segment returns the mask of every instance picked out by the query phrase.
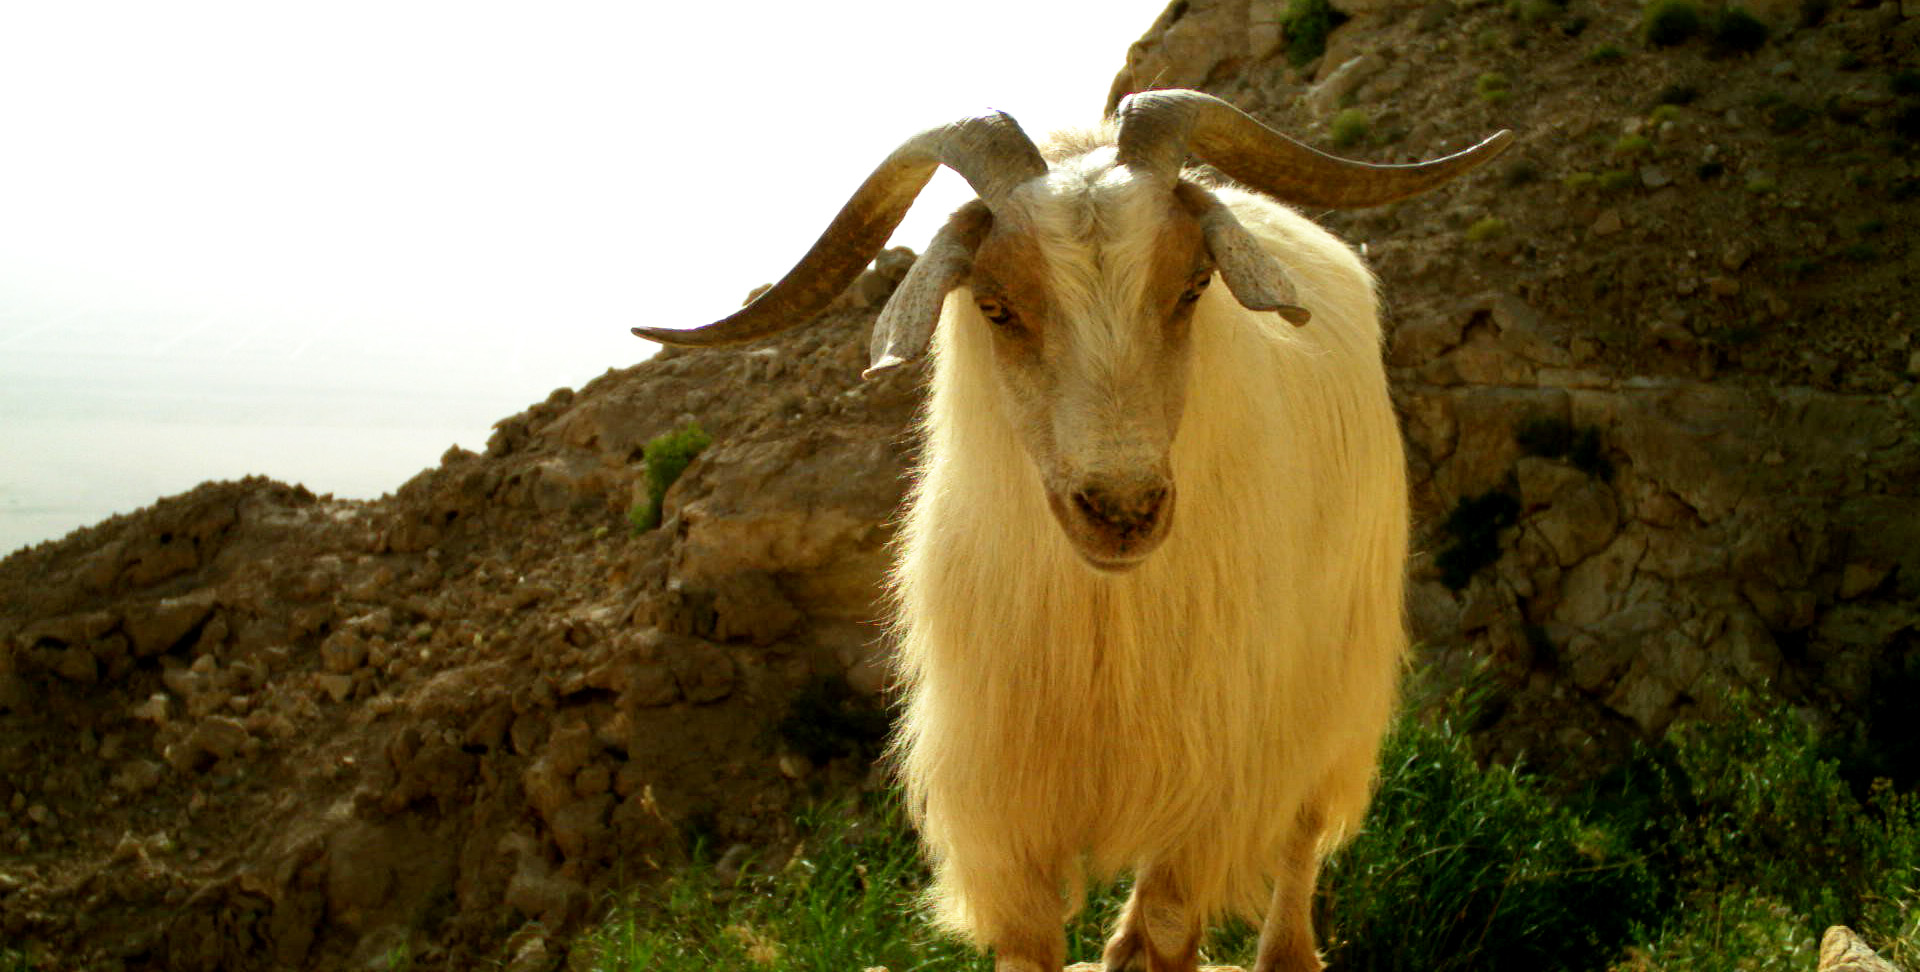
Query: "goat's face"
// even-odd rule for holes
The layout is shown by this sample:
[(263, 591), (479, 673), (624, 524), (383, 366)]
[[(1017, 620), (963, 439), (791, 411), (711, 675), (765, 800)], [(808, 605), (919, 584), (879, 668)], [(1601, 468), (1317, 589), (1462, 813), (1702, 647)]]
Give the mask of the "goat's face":
[(1126, 179), (1125, 169), (1108, 169), (1106, 178), (1086, 180), (1067, 173), (1034, 185), (1026, 205), (1003, 207), (976, 252), (968, 285), (981, 319), (968, 323), (990, 331), (1001, 401), (1035, 464), (1053, 515), (1080, 556), (1097, 569), (1120, 572), (1138, 565), (1161, 544), (1172, 528), (1177, 492), (1169, 460), (1184, 408), (1189, 370), (1189, 328), (1196, 306), (1213, 275), (1213, 265), (1199, 223), (1163, 188)]

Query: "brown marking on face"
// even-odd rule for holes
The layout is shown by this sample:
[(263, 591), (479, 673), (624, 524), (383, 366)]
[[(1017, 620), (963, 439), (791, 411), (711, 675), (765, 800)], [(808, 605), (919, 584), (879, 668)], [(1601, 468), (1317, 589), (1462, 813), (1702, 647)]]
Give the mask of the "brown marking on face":
[(995, 327), (996, 338), (1015, 341), (1031, 353), (1038, 353), (1046, 332), (1045, 324), (1054, 311), (1054, 303), (1046, 281), (1046, 258), (1032, 231), (1017, 221), (998, 219), (975, 253), (970, 283), (975, 302)]

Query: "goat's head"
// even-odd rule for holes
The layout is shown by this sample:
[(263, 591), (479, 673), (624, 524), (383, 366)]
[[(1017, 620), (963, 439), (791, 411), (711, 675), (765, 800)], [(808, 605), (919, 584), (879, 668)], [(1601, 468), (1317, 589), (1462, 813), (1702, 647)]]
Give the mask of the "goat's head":
[(1278, 200), (1316, 208), (1359, 208), (1409, 197), (1438, 185), (1496, 156), (1512, 139), (1506, 131), (1447, 158), (1411, 165), (1371, 165), (1327, 156), (1271, 130), (1218, 98), (1192, 91), (1151, 91), (1130, 96), (1117, 110), (1117, 142), (1052, 169), (1013, 119), (996, 111), (915, 135), (872, 173), (798, 265), (755, 302), (715, 325), (684, 331), (634, 327), (638, 335), (667, 344), (705, 346), (745, 342), (805, 322), (823, 310), (876, 255), (938, 165), (947, 164), (968, 180), (980, 198), (962, 207), (936, 236), (883, 309), (872, 336), (870, 377), (923, 355), (950, 290), (967, 287), (979, 312), (966, 323), (990, 330), (1001, 404), (1022, 435), (1061, 528), (1085, 561), (1102, 570), (1130, 569), (1158, 547), (1170, 529), (1175, 497), (1169, 457), (1183, 410), (1188, 379), (1187, 328), (1197, 300), (1216, 274), (1239, 303), (1304, 325), (1308, 319), (1280, 262), (1260, 246), (1204, 185), (1182, 175), (1190, 155)]

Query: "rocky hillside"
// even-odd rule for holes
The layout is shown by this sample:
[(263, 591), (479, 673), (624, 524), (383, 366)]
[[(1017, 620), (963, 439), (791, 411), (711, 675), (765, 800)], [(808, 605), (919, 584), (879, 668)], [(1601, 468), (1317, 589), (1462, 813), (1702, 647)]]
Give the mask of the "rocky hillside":
[[(209, 485), (0, 561), (0, 948), (29, 948), (52, 969), (382, 968), (402, 951), (420, 968), (467, 968), (507, 953), (517, 969), (551, 968), (606, 892), (670, 867), (694, 840), (718, 851), (775, 841), (798, 802), (864, 781), (884, 717), (876, 594), (907, 461), (919, 374), (860, 383), (867, 326), (911, 258), (888, 253), (820, 324), (742, 352), (666, 353), (502, 420), (485, 456), (455, 451), (380, 502), (345, 502), (262, 480)], [(1115, 94), (1154, 84), (1203, 86), (1323, 146), (1387, 162), (1433, 155), (1505, 126), (1522, 141), (1493, 171), (1419, 201), (1325, 220), (1367, 250), (1380, 272), (1423, 529), (1412, 613), (1433, 671), (1489, 667), (1497, 703), (1481, 733), (1491, 754), (1579, 772), (1681, 716), (1713, 714), (1720, 685), (1766, 686), (1853, 739), (1873, 770), (1913, 779), (1920, 728), (1902, 702), (1920, 683), (1920, 345), (1913, 344), (1919, 19), (1895, 4), (1757, 9), (1770, 29), (1751, 51), (1705, 34), (1657, 47), (1630, 4), (1307, 3), (1182, 1), (1130, 51)], [(668, 494), (663, 526), (633, 531), (644, 443), (691, 420), (714, 439)]]
[[(1176, 3), (1130, 52), (1113, 94), (1156, 85), (1199, 85), (1319, 144), (1374, 161), (1408, 161), (1451, 151), (1502, 127), (1520, 140), (1489, 176), (1396, 207), (1324, 218), (1372, 256), (1389, 306), (1389, 349), (1426, 531), (1412, 607), (1418, 632), (1435, 659), (1455, 666), (1489, 661), (1503, 689), (1489, 744), (1504, 755), (1581, 762), (1692, 713), (1712, 715), (1723, 685), (1764, 687), (1805, 703), (1807, 714), (1858, 736), (1879, 769), (1911, 781), (1920, 771), (1920, 725), (1903, 702), (1920, 686), (1920, 342), (1915, 341), (1920, 203), (1920, 10), (1898, 4), (1754, 3), (1749, 19), (1705, 7), (1694, 35), (1650, 34), (1639, 4), (1544, 0), (1495, 3), (1228, 0)], [(1336, 24), (1319, 48), (1298, 43), (1316, 27)]]

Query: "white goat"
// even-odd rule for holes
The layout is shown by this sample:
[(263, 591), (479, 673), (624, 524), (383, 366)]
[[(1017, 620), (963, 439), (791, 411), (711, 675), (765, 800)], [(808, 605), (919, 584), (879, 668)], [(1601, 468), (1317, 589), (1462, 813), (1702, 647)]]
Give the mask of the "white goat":
[[(985, 114), (916, 136), (877, 169), (789, 277), (735, 317), (694, 331), (634, 330), (663, 343), (707, 345), (749, 340), (812, 318), (877, 252), (938, 163), (956, 168), (981, 196), (957, 212), (902, 283), (875, 326), (874, 371), (933, 352), (925, 448), (895, 576), (904, 710), (895, 756), (935, 871), (934, 899), (945, 922), (995, 950), (999, 972), (1043, 972), (1065, 962), (1062, 923), (1078, 905), (1086, 877), (1134, 870), (1133, 895), (1103, 955), (1107, 969), (1193, 970), (1204, 923), (1224, 912), (1266, 913), (1258, 970), (1319, 969), (1308, 910), (1322, 856), (1359, 825), (1404, 653), (1402, 593), (1408, 522), (1402, 451), (1384, 377), (1373, 280), (1349, 247), (1284, 205), (1185, 169), (1189, 153), (1266, 196), (1311, 207), (1369, 206), (1422, 192), (1498, 154), (1508, 133), (1448, 158), (1412, 166), (1371, 166), (1318, 154), (1199, 92), (1163, 91), (1133, 95), (1101, 130), (1059, 136), (1044, 154), (1004, 114)], [(1216, 272), (1232, 294), (1207, 289)]]

